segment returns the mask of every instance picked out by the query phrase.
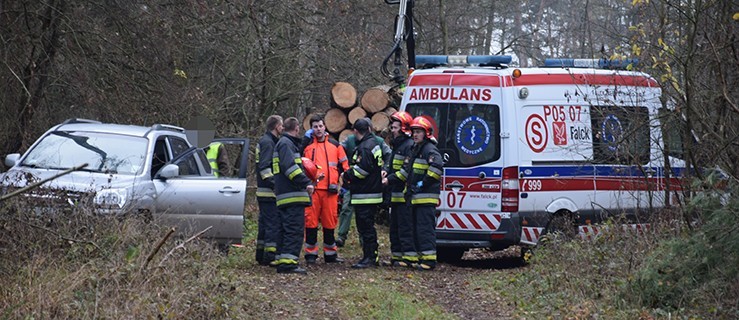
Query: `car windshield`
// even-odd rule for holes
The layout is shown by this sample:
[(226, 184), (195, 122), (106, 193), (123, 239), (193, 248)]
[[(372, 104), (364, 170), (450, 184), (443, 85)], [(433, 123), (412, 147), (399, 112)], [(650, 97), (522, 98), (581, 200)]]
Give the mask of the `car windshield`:
[(30, 167), (63, 170), (86, 163), (89, 165), (82, 170), (94, 172), (125, 174), (137, 174), (142, 168), (145, 162), (147, 144), (148, 140), (142, 137), (136, 137), (123, 135), (91, 132), (77, 132), (55, 131), (43, 138), (28, 154), (20, 165)]

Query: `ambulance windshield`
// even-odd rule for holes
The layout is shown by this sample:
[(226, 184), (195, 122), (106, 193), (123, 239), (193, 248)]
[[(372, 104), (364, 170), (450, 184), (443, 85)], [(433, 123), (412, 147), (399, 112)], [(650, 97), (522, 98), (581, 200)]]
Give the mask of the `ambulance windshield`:
[(406, 110), (414, 116), (423, 116), (429, 119), (433, 127), (433, 134), (438, 142), (438, 148), (445, 161), (445, 166), (450, 167), (461, 166), (468, 167), (487, 163), (499, 160), (501, 151), (500, 144), (500, 115), (498, 105), (493, 105), (466, 103), (415, 103), (406, 105)]

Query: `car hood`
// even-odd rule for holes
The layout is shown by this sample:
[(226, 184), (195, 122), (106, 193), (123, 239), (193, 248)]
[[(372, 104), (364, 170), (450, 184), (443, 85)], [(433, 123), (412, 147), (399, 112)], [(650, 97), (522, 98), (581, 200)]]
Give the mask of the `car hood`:
[[(117, 188), (134, 185), (135, 180), (142, 178), (139, 176), (99, 173), (80, 171), (75, 171), (56, 178), (43, 184), (42, 187), (47, 188), (84, 192), (98, 191), (102, 189)], [(64, 170), (42, 169), (18, 167), (14, 167), (0, 176), (0, 185), (7, 187), (23, 187), (41, 180), (49, 178), (62, 172)]]

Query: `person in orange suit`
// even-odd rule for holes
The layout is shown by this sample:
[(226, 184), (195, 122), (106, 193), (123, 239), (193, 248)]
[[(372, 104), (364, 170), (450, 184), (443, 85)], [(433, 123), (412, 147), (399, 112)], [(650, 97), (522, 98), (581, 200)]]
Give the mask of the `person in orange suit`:
[(334, 232), (338, 222), (339, 178), (343, 172), (349, 169), (348, 160), (345, 151), (338, 141), (330, 137), (326, 130), (323, 117), (315, 114), (310, 120), (311, 129), (306, 132), (303, 145), (305, 145), (303, 156), (312, 160), (318, 169), (318, 175), (319, 179), (312, 197), (312, 205), (305, 208), (305, 258), (308, 265), (316, 262), (319, 250), (318, 243), (318, 225), (321, 224), (323, 231), (323, 244), (324, 262), (329, 263), (335, 263), (344, 261), (338, 257), (336, 240)]

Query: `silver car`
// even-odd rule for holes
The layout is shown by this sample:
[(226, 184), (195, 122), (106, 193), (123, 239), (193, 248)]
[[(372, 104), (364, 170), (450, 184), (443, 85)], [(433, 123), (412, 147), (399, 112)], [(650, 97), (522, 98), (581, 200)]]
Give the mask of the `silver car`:
[(21, 196), (37, 211), (87, 206), (102, 214), (138, 213), (162, 219), (166, 223), (176, 226), (180, 233), (191, 234), (212, 227), (204, 236), (223, 244), (241, 243), (243, 232), (243, 217), (247, 183), (246, 178), (249, 140), (245, 139), (217, 139), (231, 150), (238, 161), (230, 175), (215, 176), (203, 149), (193, 147), (188, 141), (183, 128), (159, 124), (149, 127), (103, 123), (81, 119), (70, 119), (52, 128), (36, 141), (25, 154), (9, 154), (5, 160), (8, 171), (0, 175), (0, 187), (4, 193), (53, 176), (67, 169), (87, 164), (84, 168), (56, 178)]

